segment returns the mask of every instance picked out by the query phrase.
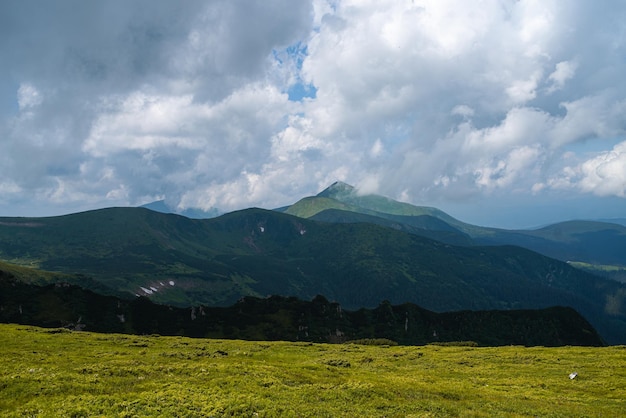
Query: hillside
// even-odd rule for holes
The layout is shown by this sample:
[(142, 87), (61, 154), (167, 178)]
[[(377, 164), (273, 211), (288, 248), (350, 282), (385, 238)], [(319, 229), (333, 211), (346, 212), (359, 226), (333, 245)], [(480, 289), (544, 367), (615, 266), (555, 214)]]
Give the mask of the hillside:
[(346, 309), (373, 308), (385, 299), (394, 304), (413, 303), (432, 311), (508, 309), (534, 309), (569, 305), (586, 317), (609, 343), (623, 342), (626, 334), (624, 303), (626, 292), (624, 285), (577, 270), (566, 264), (517, 247), (472, 247), (454, 246), (420, 236), (369, 223), (335, 224), (313, 221), (267, 210), (251, 209), (230, 213), (210, 220), (196, 220), (135, 208), (112, 208), (52, 218), (0, 218), (0, 258), (25, 265), (35, 265), (44, 270), (84, 275), (111, 289), (148, 297), (156, 302), (181, 306), (229, 306), (244, 296), (284, 295), (309, 300), (319, 294), (339, 303)]

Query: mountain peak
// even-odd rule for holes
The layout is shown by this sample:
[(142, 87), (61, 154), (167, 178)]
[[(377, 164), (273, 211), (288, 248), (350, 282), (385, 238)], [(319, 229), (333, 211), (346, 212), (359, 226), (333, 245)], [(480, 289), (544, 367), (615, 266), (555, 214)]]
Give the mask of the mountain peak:
[(164, 213), (172, 213), (171, 209), (168, 206), (165, 201), (166, 200), (160, 200), (152, 202), (139, 206), (142, 208), (146, 208), (157, 212)]
[(317, 195), (319, 197), (329, 197), (334, 198), (340, 195), (349, 195), (355, 193), (355, 188), (348, 184), (341, 181), (336, 181)]

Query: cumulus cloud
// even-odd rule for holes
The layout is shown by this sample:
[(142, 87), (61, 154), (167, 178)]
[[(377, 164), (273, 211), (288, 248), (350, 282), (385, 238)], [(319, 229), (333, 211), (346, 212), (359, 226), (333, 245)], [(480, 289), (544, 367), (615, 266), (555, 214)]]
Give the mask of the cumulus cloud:
[(558, 63), (557, 62), (554, 72), (549, 75), (548, 80), (553, 83), (548, 87), (548, 94), (558, 90), (562, 89), (567, 81), (571, 79), (574, 75), (577, 67), (577, 63), (572, 61), (563, 61)]
[[(458, 195), (519, 189), (532, 193), (534, 184), (553, 169), (561, 148), (589, 138), (623, 134), (624, 119), (620, 114), (624, 91), (621, 80), (615, 93), (593, 89), (586, 83), (568, 88), (567, 82), (576, 74), (581, 53), (590, 59), (582, 65), (586, 73), (593, 72), (592, 56), (608, 54), (600, 60), (610, 59), (614, 51), (591, 51), (589, 32), (571, 32), (576, 24), (589, 25), (584, 14), (590, 12), (581, 4), (564, 6), (554, 2), (486, 2), (478, 9), (467, 3), (418, 1), (382, 6), (376, 2), (341, 2), (309, 43), (310, 54), (303, 66), (304, 75), (319, 89), (315, 109), (306, 114), (327, 130), (318, 134), (327, 137), (346, 136), (346, 144), (352, 142), (354, 154), (382, 143), (393, 155), (376, 166), (386, 190), (416, 200), (443, 194)], [(363, 165), (352, 176), (365, 178), (370, 167)], [(624, 66), (617, 59), (612, 66)], [(623, 42), (614, 44), (623, 50)]]
[[(621, 148), (610, 148), (624, 141), (626, 126), (626, 28), (626, 6), (615, 0), (600, 8), (583, 1), (485, 0), (480, 5), (458, 0), (375, 1), (371, 0), (315, 0), (308, 2), (189, 1), (181, 5), (166, 1), (48, 2), (34, 6), (29, 0), (0, 3), (0, 50), (4, 59), (0, 71), (0, 92), (11, 92), (0, 106), (0, 172), (3, 208), (30, 199), (39, 206), (54, 201), (60, 210), (64, 207), (135, 204), (165, 198), (171, 206), (232, 209), (250, 206), (277, 207), (316, 192), (338, 179), (415, 204), (492, 196), (526, 196), (530, 199), (556, 191), (623, 196), (620, 183)], [(580, 144), (597, 144), (592, 158), (580, 153)]]
[(592, 193), (599, 196), (613, 196), (626, 197), (626, 141), (616, 145), (609, 151), (599, 153), (593, 157), (576, 165), (564, 167), (560, 175), (554, 178), (550, 179), (550, 186), (561, 189), (576, 189), (586, 193)]
[(17, 92), (17, 100), (20, 111), (30, 108), (35, 107), (41, 104), (43, 100), (41, 93), (32, 85), (27, 83), (22, 83)]

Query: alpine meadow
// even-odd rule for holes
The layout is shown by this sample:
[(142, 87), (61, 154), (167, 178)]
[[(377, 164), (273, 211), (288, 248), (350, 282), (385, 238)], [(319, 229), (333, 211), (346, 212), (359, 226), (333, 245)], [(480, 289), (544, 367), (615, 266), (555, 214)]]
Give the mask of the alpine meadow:
[(168, 416), (191, 417), (227, 416), (240, 417), (493, 417), (549, 416), (554, 417), (621, 417), (626, 407), (626, 357), (623, 346), (598, 348), (566, 347), (553, 348), (512, 346), (493, 348), (430, 345), (414, 347), (388, 345), (328, 344), (192, 339), (179, 337), (138, 336), (73, 332), (62, 329), (46, 329), (0, 324), (0, 352), (3, 359), (0, 381), (0, 415), (7, 417)]

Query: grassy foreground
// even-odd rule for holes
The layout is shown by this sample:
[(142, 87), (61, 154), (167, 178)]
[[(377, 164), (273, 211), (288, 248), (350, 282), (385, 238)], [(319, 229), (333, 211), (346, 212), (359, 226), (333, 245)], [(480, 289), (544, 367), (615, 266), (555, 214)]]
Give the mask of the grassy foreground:
[[(159, 416), (196, 417), (246, 416), (251, 417), (389, 417), (453, 416), (468, 417), (577, 416), (626, 417), (626, 347), (585, 348), (573, 347), (556, 348), (429, 346), (414, 347), (208, 340), (177, 337), (110, 335), (0, 324), (0, 417)], [(577, 371), (578, 377), (572, 380), (567, 375)]]

